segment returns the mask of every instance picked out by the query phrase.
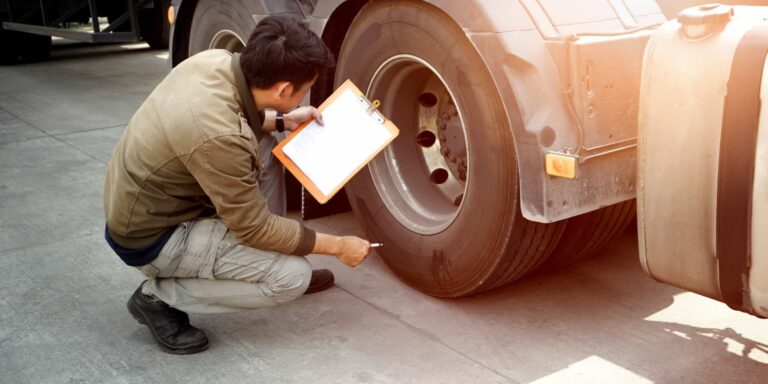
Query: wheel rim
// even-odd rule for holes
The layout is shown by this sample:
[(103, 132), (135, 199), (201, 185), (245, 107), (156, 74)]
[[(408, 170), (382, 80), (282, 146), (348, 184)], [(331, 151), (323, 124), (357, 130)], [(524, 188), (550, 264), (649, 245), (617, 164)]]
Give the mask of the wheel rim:
[(228, 30), (219, 30), (213, 37), (209, 45), (208, 49), (224, 49), (231, 52), (236, 53), (241, 52), (246, 44), (242, 40), (234, 31)]
[(469, 177), (469, 154), (466, 130), (460, 107), (455, 101), (454, 95), (438, 72), (424, 60), (412, 55), (397, 55), (384, 62), (376, 71), (369, 85), (367, 96), (372, 100), (377, 99), (381, 101), (384, 114), (391, 118), (400, 127), (400, 135), (384, 152), (370, 163), (369, 168), (375, 187), (389, 211), (402, 225), (414, 232), (424, 235), (439, 233), (451, 225), (458, 215), (465, 199)]

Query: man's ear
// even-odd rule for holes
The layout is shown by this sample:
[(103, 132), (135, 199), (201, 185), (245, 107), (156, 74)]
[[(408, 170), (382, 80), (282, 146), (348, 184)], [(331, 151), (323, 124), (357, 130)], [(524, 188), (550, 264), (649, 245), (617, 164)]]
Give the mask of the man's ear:
[(276, 88), (276, 91), (278, 98), (282, 99), (290, 97), (293, 93), (294, 91), (293, 86), (290, 82), (286, 81), (282, 81), (275, 84)]

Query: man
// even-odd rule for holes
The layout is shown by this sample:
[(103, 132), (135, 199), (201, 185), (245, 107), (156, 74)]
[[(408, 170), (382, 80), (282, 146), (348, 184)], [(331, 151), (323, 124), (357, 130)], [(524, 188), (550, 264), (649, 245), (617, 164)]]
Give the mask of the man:
[(353, 236), (341, 237), (318, 233), (285, 216), (285, 190), (282, 166), (270, 156), (276, 141), (272, 131), (292, 130), (311, 117), (321, 122), (321, 114), (313, 107), (296, 108), (321, 72), (334, 66), (334, 58), (324, 43), (301, 22), (285, 17), (268, 17), (257, 25), (241, 55), (219, 50), (201, 52), (178, 65), (154, 90), (132, 118), (114, 150), (105, 181), (106, 240), (124, 262), (148, 276), (128, 301), (128, 312), (147, 327), (165, 352), (184, 354), (200, 352), (209, 346), (205, 333), (189, 324), (187, 313), (220, 313), (270, 306), (331, 287), (335, 279), (329, 270), (312, 271), (304, 256), (310, 253), (332, 255), (350, 267), (358, 266), (370, 252), (370, 242)]

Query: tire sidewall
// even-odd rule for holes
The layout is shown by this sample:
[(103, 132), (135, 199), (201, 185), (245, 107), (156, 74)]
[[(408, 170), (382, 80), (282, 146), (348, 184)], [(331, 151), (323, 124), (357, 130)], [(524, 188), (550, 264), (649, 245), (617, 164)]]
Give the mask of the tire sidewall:
[[(467, 293), (491, 274), (500, 256), (506, 252), (508, 235), (521, 217), (517, 208), (517, 171), (510, 128), (494, 85), (480, 58), (461, 30), (444, 14), (428, 5), (404, 1), (385, 4), (374, 3), (365, 7), (352, 25), (342, 48), (337, 69), (337, 85), (348, 78), (365, 90), (378, 67), (390, 57), (400, 54), (410, 54), (425, 60), (439, 73), (451, 91), (465, 124), (469, 157), (469, 179), (462, 207), (452, 224), (442, 232), (432, 235), (416, 234), (405, 227), (384, 207), (367, 167), (346, 187), (351, 205), (369, 235), (375, 240), (388, 245), (379, 251), (389, 267), (408, 283), (421, 290), (436, 296), (459, 296)], [(397, 140), (416, 140), (401, 135)]]
[(213, 38), (220, 31), (225, 30), (229, 30), (235, 33), (243, 43), (246, 43), (256, 23), (251, 16), (253, 12), (247, 4), (237, 0), (227, 0), (209, 1), (202, 0), (197, 3), (190, 31), (190, 39), (189, 52), (190, 56), (208, 49)]

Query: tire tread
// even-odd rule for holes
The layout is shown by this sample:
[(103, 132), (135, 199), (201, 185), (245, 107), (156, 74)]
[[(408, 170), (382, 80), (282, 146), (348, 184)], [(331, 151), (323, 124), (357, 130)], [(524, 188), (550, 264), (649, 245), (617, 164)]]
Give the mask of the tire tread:
[(544, 264), (543, 268), (552, 269), (566, 266), (594, 255), (620, 233), (624, 232), (635, 216), (635, 199), (606, 207), (568, 220), (564, 233), (560, 241)]

